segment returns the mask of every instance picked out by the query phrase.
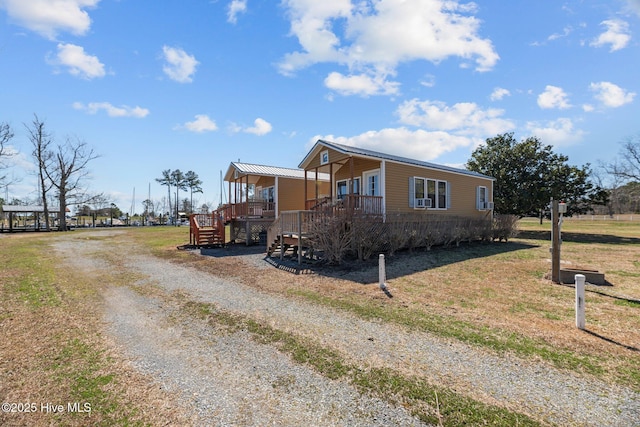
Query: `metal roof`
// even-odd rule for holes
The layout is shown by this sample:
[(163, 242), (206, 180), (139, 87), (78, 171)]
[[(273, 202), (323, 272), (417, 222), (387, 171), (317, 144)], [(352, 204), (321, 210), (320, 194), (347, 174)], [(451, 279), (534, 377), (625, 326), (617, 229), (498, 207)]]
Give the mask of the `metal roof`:
[[(253, 175), (281, 177), (300, 179), (304, 179), (305, 175), (305, 171), (301, 169), (297, 169), (271, 166), (262, 165), (236, 162), (232, 162), (231, 166), (235, 168), (239, 173), (246, 175), (248, 174)], [(329, 174), (323, 173), (319, 173), (319, 180), (324, 180), (329, 181)], [(307, 177), (310, 179), (315, 179), (315, 173), (311, 172), (307, 172)]]
[(412, 165), (466, 175), (493, 180), (496, 180), (489, 176), (472, 171), (413, 159), (370, 150), (352, 146), (349, 146), (324, 140), (318, 140), (304, 160), (300, 164), (300, 168), (306, 162), (317, 147), (321, 145), (346, 154), (392, 161), (400, 163)]

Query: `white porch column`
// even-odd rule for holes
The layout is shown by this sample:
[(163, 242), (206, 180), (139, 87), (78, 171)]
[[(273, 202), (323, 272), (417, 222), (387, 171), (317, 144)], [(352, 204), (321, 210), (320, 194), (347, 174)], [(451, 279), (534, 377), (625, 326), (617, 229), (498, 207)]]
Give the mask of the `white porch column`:
[(386, 161), (382, 159), (380, 169), (380, 194), (382, 198), (382, 206), (383, 222), (386, 222)]
[[(275, 217), (278, 218), (279, 214), (279, 178), (277, 175), (275, 178), (275, 186), (274, 190), (275, 194), (275, 208), (274, 206), (275, 212)], [(306, 172), (305, 174), (305, 187), (306, 185)]]

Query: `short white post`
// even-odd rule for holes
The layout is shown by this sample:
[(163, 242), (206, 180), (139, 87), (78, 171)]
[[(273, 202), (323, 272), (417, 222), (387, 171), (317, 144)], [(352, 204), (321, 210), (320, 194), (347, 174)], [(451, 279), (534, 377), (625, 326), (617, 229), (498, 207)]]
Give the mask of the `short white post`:
[(379, 257), (379, 285), (381, 290), (385, 291), (386, 289), (386, 276), (385, 263), (385, 259), (384, 254), (380, 254)]
[(576, 322), (576, 327), (582, 330), (586, 329), (585, 328), (585, 283), (586, 277), (581, 274), (575, 274), (575, 300)]

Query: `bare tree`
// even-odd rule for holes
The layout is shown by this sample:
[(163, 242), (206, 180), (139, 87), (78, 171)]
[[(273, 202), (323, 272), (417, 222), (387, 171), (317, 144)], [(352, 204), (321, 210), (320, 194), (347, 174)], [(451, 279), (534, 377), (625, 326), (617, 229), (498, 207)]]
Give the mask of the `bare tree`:
[(50, 134), (46, 131), (44, 122), (35, 114), (30, 126), (25, 124), (33, 149), (32, 154), (38, 167), (38, 172), (39, 196), (44, 209), (45, 225), (46, 230), (50, 231), (50, 224), (49, 211), (47, 197), (48, 191), (53, 187), (47, 176), (47, 170), (50, 166), (52, 155), (50, 148), (53, 142)]
[(65, 145), (58, 145), (57, 150), (52, 153), (52, 160), (51, 167), (46, 169), (47, 177), (58, 192), (59, 205), (61, 218), (60, 223), (60, 231), (67, 231), (65, 214), (69, 198), (79, 195), (81, 188), (81, 184), (88, 174), (87, 166), (90, 161), (96, 159), (98, 156), (83, 140), (67, 138)]
[(631, 181), (635, 181), (640, 182), (640, 134), (636, 136), (627, 138), (624, 142), (620, 154), (620, 159), (606, 165), (605, 170), (613, 176), (626, 182)]
[[(14, 154), (8, 150), (8, 144), (10, 140), (15, 136), (9, 124), (2, 122), (4, 123), (0, 123), (0, 170), (7, 168), (7, 165), (3, 162), (3, 158), (11, 157)], [(2, 175), (0, 178), (0, 185), (2, 185), (6, 178), (6, 175)]]

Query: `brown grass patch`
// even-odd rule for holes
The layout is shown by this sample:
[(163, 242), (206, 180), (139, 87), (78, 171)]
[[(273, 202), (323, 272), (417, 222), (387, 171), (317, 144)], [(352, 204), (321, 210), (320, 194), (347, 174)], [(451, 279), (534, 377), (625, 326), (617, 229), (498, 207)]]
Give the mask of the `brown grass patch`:
[[(0, 426), (37, 426), (60, 425), (75, 426), (100, 425), (187, 425), (190, 421), (175, 404), (176, 398), (133, 369), (118, 353), (115, 345), (103, 332), (100, 313), (102, 303), (99, 291), (105, 282), (96, 280), (88, 272), (68, 270), (64, 265), (57, 265), (47, 242), (60, 235), (10, 235), (3, 240), (2, 257), (15, 265), (10, 276), (2, 274), (0, 279), (0, 394), (2, 401), (28, 407), (32, 411), (27, 413), (0, 412)], [(26, 238), (38, 257), (35, 268), (21, 265), (22, 260), (12, 258), (11, 250), (24, 243)], [(77, 403), (86, 411), (85, 403), (90, 406), (90, 412), (77, 413), (69, 412), (68, 404)], [(42, 282), (39, 286), (33, 286), (40, 273), (53, 277), (53, 283)], [(48, 405), (62, 405), (64, 411), (57, 413), (46, 409)], [(37, 298), (39, 292), (47, 296), (39, 305)], [(34, 294), (29, 298), (23, 298), (25, 291)]]
[[(300, 290), (309, 291), (328, 299), (438, 316), (529, 338), (562, 352), (572, 352), (578, 357), (586, 356), (595, 359), (602, 370), (597, 375), (605, 380), (633, 385), (636, 390), (640, 389), (640, 306), (626, 300), (640, 300), (640, 245), (635, 244), (634, 236), (640, 236), (640, 222), (624, 225), (565, 221), (563, 228), (564, 243), (562, 249), (563, 264), (597, 269), (604, 272), (612, 286), (587, 286), (586, 308), (587, 332), (575, 328), (574, 300), (575, 292), (572, 287), (555, 284), (544, 278), (550, 267), (548, 222), (541, 227), (534, 221), (524, 221), (519, 225), (526, 232), (507, 243), (484, 243), (464, 244), (458, 248), (435, 248), (430, 251), (403, 252), (387, 259), (387, 284), (394, 298), (387, 298), (377, 287), (377, 262), (355, 262), (345, 266), (316, 268), (315, 273), (298, 275), (278, 269), (256, 271), (255, 267), (244, 263), (242, 254), (217, 257), (179, 256), (180, 262), (213, 274), (238, 280), (246, 285), (270, 292), (297, 296)], [(628, 369), (634, 370), (635, 378), (623, 378)]]

